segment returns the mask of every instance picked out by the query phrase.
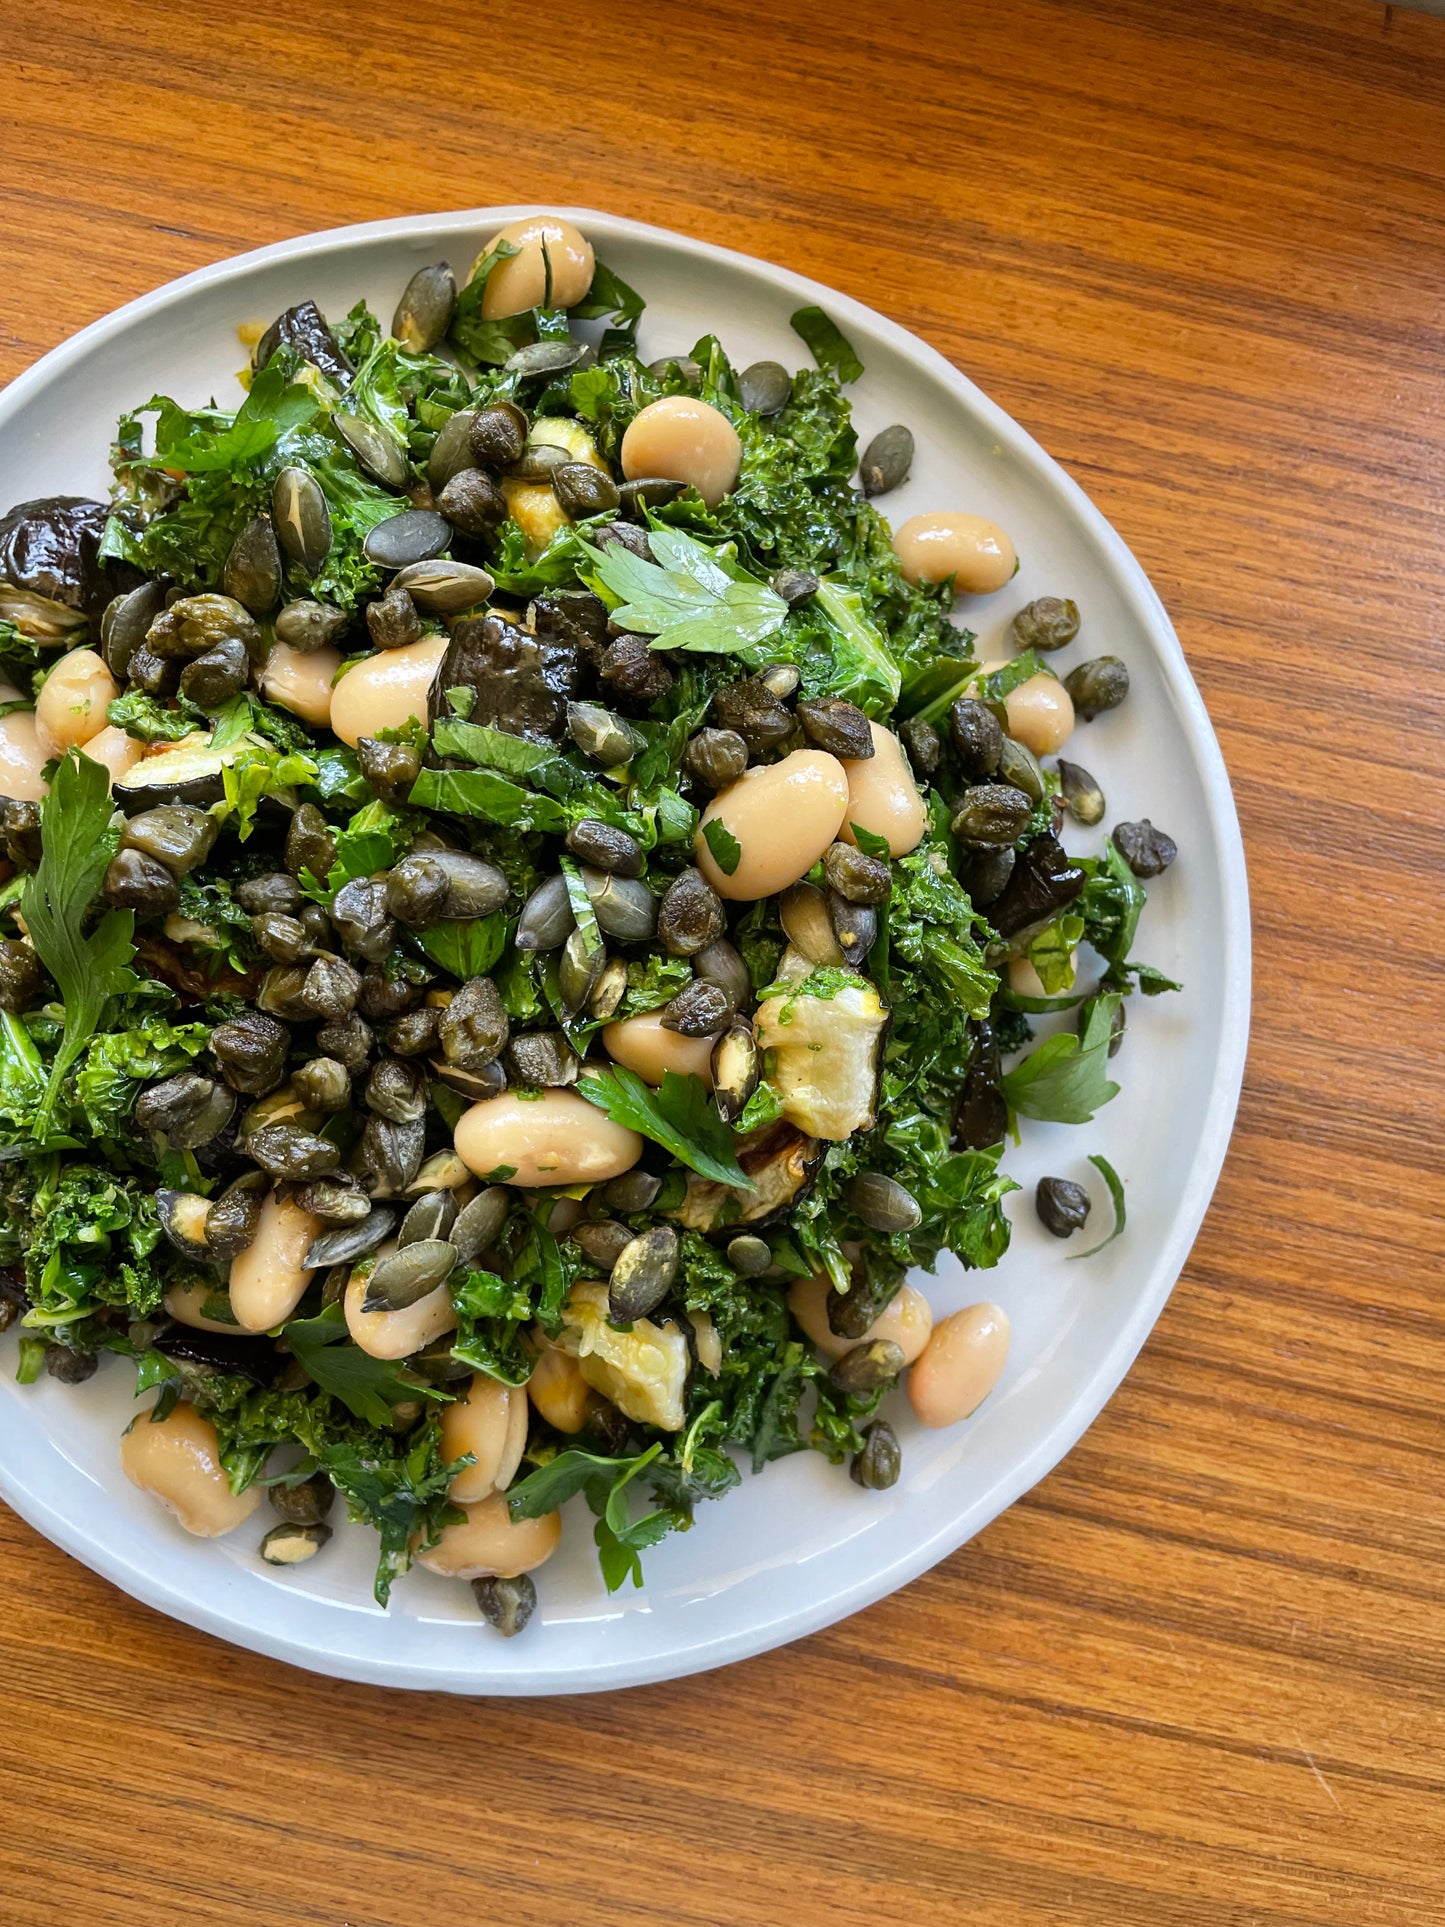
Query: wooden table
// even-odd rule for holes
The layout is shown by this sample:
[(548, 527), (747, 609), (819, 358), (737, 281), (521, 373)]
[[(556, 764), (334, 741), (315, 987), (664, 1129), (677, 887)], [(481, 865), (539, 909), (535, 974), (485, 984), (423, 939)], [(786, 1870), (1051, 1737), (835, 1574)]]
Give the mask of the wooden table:
[(1017, 0), (1009, 7), (823, 4), (370, 7), (8, 0), (0, 26), (0, 378), (112, 307), (185, 270), (284, 235), (406, 211), (531, 199), (599, 205), (778, 260), (878, 304), (956, 359), (1080, 478), (1137, 552), (1172, 612), (1231, 764), (1251, 860), (1258, 963), (1253, 1052), (1232, 1156), (1186, 1275), (1130, 1379), (1068, 1462), (974, 1543), (899, 1596), (805, 1643), (719, 1674), (622, 1696), (525, 1704), (410, 1698), (315, 1679), (214, 1643), (131, 1603), (7, 1514), (1, 1516), (0, 1921), (7, 1927), (411, 1926), (434, 1919), (720, 1927), (1056, 1922), (1365, 1927), (1445, 1918), (1445, 1543), (1440, 1270), (1442, 654), (1445, 633), (1445, 22), (1341, 0)]

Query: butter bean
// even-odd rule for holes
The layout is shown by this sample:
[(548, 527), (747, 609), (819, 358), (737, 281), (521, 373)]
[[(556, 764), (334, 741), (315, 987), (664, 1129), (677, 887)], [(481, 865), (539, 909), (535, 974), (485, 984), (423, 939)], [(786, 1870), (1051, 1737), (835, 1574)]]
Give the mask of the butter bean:
[(49, 791), (41, 773), (48, 756), (40, 744), (34, 711), (18, 711), (0, 718), (0, 796), (19, 801), (41, 801)]
[(445, 1577), (468, 1579), (491, 1576), (512, 1578), (535, 1569), (553, 1555), (561, 1538), (561, 1515), (557, 1510), (536, 1518), (513, 1521), (504, 1494), (495, 1493), (479, 1502), (464, 1506), (466, 1520), (444, 1527), (435, 1546), (415, 1549), (417, 1563)]
[(1038, 755), (1053, 754), (1061, 748), (1073, 732), (1075, 720), (1074, 705), (1067, 689), (1055, 676), (1042, 671), (1015, 687), (1005, 698), (1008, 734)]
[(908, 1377), (908, 1394), (916, 1417), (925, 1425), (939, 1429), (971, 1416), (996, 1385), (1006, 1362), (1010, 1339), (1010, 1323), (1006, 1313), (997, 1305), (985, 1301), (953, 1314), (938, 1323)]
[(554, 1087), (526, 1100), (511, 1091), (475, 1105), (460, 1118), (454, 1132), (455, 1148), (469, 1168), (482, 1178), (501, 1167), (513, 1167), (505, 1182), (518, 1187), (545, 1187), (600, 1182), (620, 1175), (636, 1163), (644, 1144), (638, 1133), (616, 1123), (574, 1091)]
[(531, 1334), (538, 1348), (536, 1364), (526, 1386), (526, 1393), (532, 1405), (544, 1421), (563, 1433), (574, 1434), (581, 1431), (587, 1420), (592, 1392), (575, 1357), (550, 1343), (539, 1328)]
[[(1010, 959), (1007, 968), (1010, 989), (1019, 995), (1037, 998), (1066, 994), (1062, 991), (1050, 992), (1044, 985), (1037, 971), (1026, 955)], [(1075, 947), (1070, 953), (1070, 972), (1076, 972), (1078, 952)]]
[(430, 637), (395, 649), (383, 651), (358, 663), (341, 678), (331, 695), (330, 727), (340, 739), (353, 748), (362, 736), (375, 736), (385, 729), (401, 729), (410, 719), (426, 722), (430, 687), (449, 643), (445, 637)]
[[(411, 1356), (456, 1327), (457, 1317), (452, 1305), (446, 1280), (413, 1304), (398, 1310), (362, 1311), (367, 1289), (365, 1268), (353, 1274), (344, 1292), (343, 1307), (348, 1330), (355, 1343), (372, 1357), (391, 1361)], [(395, 1241), (388, 1241), (379, 1249), (378, 1257), (390, 1255), (396, 1248)]]
[(741, 461), (741, 443), (731, 420), (710, 404), (688, 396), (665, 396), (643, 408), (625, 431), (620, 450), (623, 472), (628, 481), (660, 476), (695, 487), (709, 507), (715, 507), (735, 485)]
[(253, 1484), (238, 1496), (231, 1492), (228, 1477), (220, 1462), (218, 1435), (213, 1424), (186, 1401), (179, 1402), (165, 1419), (154, 1423), (147, 1412), (138, 1416), (120, 1439), (120, 1464), (127, 1478), (170, 1510), (188, 1532), (207, 1539), (229, 1533), (251, 1517), (263, 1501), (262, 1490)]
[[(804, 876), (839, 834), (849, 803), (849, 778), (843, 764), (829, 753), (799, 749), (774, 764), (755, 766), (712, 799), (703, 816), (695, 842), (698, 866), (716, 894), (730, 901), (753, 901), (776, 894)], [(705, 827), (718, 821), (739, 844), (739, 860), (731, 876), (722, 872), (705, 840)]]
[(312, 1272), (301, 1263), (307, 1248), (324, 1228), (322, 1220), (301, 1208), (292, 1198), (282, 1198), (273, 1190), (263, 1201), (253, 1241), (233, 1260), (230, 1275), (231, 1305), (240, 1329), (253, 1332), (271, 1330), (289, 1317), (304, 1293)]
[(303, 652), (282, 641), (273, 644), (258, 678), (262, 694), (270, 701), (288, 710), (316, 728), (330, 724), (333, 695), (332, 682), (342, 658), (337, 648), (326, 646), (311, 652)]
[(912, 1364), (923, 1351), (934, 1328), (931, 1308), (924, 1294), (906, 1283), (886, 1308), (859, 1338), (846, 1338), (833, 1332), (826, 1313), (831, 1280), (823, 1276), (795, 1282), (788, 1294), (789, 1310), (816, 1348), (828, 1361), (836, 1361), (855, 1347), (881, 1340), (895, 1342), (903, 1351), (905, 1364)]
[(990, 594), (1003, 587), (1014, 575), (1018, 560), (1012, 541), (1002, 528), (980, 516), (958, 513), (932, 513), (913, 516), (894, 533), (893, 545), (908, 579), (915, 583), (940, 583), (953, 578), (955, 593)]
[(501, 241), (511, 242), (520, 252), (499, 261), (491, 271), (482, 293), (482, 314), (485, 320), (503, 319), (545, 305), (568, 310), (582, 301), (592, 284), (595, 267), (594, 249), (575, 225), (554, 215), (529, 216), (504, 226), (487, 244), (483, 256)]
[(166, 1313), (177, 1322), (196, 1330), (234, 1334), (238, 1328), (235, 1322), (210, 1317), (202, 1309), (207, 1300), (214, 1297), (223, 1288), (197, 1284), (173, 1284), (164, 1292), (163, 1303)]
[(632, 1070), (648, 1084), (659, 1087), (666, 1071), (699, 1076), (709, 1092), (713, 1086), (711, 1059), (715, 1038), (689, 1039), (662, 1026), (662, 1011), (653, 1011), (605, 1025), (601, 1034), (603, 1046), (614, 1061)]
[(469, 1454), (475, 1462), (452, 1477), (448, 1496), (457, 1504), (471, 1504), (495, 1492), (505, 1491), (513, 1479), (527, 1442), (528, 1402), (525, 1388), (508, 1386), (482, 1373), (475, 1373), (466, 1394), (443, 1409), (440, 1432), (442, 1458), (448, 1462)]
[(856, 844), (851, 825), (888, 839), (890, 855), (895, 858), (910, 853), (922, 841), (927, 825), (927, 811), (898, 738), (879, 723), (870, 723), (874, 747), (873, 757), (843, 761), (850, 795), (839, 839)]
[(84, 744), (84, 755), (106, 767), (111, 786), (143, 757), (144, 745), (129, 735), (125, 730), (108, 724)]
[(118, 685), (100, 654), (88, 648), (78, 648), (61, 657), (47, 676), (36, 699), (35, 722), (39, 742), (46, 759), (56, 756), (69, 746), (82, 746), (106, 726), (106, 708), (118, 693)]

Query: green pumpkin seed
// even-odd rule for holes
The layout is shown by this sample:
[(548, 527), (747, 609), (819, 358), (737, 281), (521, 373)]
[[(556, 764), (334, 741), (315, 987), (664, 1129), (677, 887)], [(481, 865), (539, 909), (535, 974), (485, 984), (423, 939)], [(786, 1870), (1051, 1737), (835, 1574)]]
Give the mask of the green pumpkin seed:
[(315, 478), (304, 468), (292, 465), (282, 469), (275, 479), (272, 495), (272, 512), (276, 538), (284, 552), (308, 575), (316, 575), (326, 560), (332, 546), (332, 525), (326, 498)]
[(456, 282), (450, 264), (444, 262), (420, 268), (407, 283), (394, 314), (391, 334), (413, 353), (428, 353), (442, 341), (450, 326), (457, 298)]

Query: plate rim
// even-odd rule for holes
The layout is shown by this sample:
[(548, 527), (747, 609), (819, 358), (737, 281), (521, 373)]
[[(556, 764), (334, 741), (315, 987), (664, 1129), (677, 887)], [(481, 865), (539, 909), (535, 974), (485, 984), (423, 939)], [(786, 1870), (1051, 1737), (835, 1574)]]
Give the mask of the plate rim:
[(817, 1601), (658, 1659), (643, 1656), (584, 1671), (540, 1663), (528, 1673), (481, 1677), (402, 1654), (380, 1658), (343, 1654), (266, 1629), (238, 1625), (221, 1607), (173, 1589), (162, 1573), (95, 1542), (26, 1481), (20, 1468), (0, 1463), (0, 1498), (51, 1542), (147, 1606), (229, 1643), (323, 1676), (370, 1685), (480, 1697), (529, 1697), (614, 1690), (681, 1678), (734, 1663), (813, 1634), (892, 1594), (976, 1536), (1064, 1459), (1122, 1383), (1178, 1282), (1217, 1186), (1241, 1095), (1249, 1035), (1252, 949), (1248, 878), (1238, 816), (1223, 753), (1167, 611), (1139, 561), (1077, 481), (1014, 419), (928, 341), (855, 298), (785, 267), (666, 227), (595, 209), (536, 202), (400, 216), (308, 232), (224, 258), (179, 276), (105, 314), (56, 345), (0, 389), (0, 429), (32, 397), (107, 338), (182, 301), (195, 291), (244, 280), (256, 270), (352, 245), (408, 239), (550, 213), (574, 221), (598, 239), (638, 239), (721, 264), (807, 304), (824, 305), (846, 332), (850, 316), (924, 374), (951, 387), (1035, 486), (1056, 496), (1107, 565), (1118, 592), (1148, 634), (1193, 753), (1220, 868), (1224, 957), (1219, 1050), (1189, 1181), (1152, 1267), (1154, 1283), (1132, 1306), (1117, 1337), (1062, 1416), (1012, 1469), (972, 1502), (988, 1515), (960, 1532), (951, 1519), (887, 1563)]

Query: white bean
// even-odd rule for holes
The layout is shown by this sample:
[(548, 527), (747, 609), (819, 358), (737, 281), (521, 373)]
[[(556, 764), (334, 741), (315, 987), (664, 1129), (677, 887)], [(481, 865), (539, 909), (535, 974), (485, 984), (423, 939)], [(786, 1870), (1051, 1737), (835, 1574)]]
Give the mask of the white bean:
[(382, 729), (400, 729), (410, 720), (426, 722), (429, 692), (437, 669), (449, 645), (445, 637), (429, 637), (399, 648), (384, 650), (363, 660), (341, 677), (331, 694), (330, 725), (336, 735), (353, 749), (362, 736), (376, 736)]
[(315, 727), (326, 727), (331, 721), (333, 681), (342, 659), (339, 650), (328, 646), (309, 652), (301, 652), (285, 642), (277, 641), (272, 646), (258, 677), (261, 690), (267, 699), (295, 714)]
[(1006, 1363), (1010, 1340), (1010, 1323), (1006, 1313), (997, 1305), (983, 1301), (940, 1320), (909, 1374), (908, 1394), (915, 1414), (921, 1423), (932, 1428), (947, 1427), (971, 1415), (995, 1387)]
[(644, 1140), (635, 1132), (616, 1123), (573, 1091), (555, 1087), (527, 1100), (511, 1091), (476, 1104), (458, 1120), (454, 1134), (455, 1148), (470, 1169), (481, 1178), (508, 1166), (512, 1168), (504, 1181), (518, 1187), (558, 1187), (606, 1181), (632, 1168), (641, 1154)]
[(893, 544), (907, 578), (913, 583), (941, 583), (953, 578), (955, 593), (990, 594), (1003, 587), (1014, 575), (1017, 564), (1015, 547), (1004, 529), (982, 517), (959, 513), (930, 513), (912, 517), (894, 533)]
[(444, 1408), (440, 1429), (441, 1456), (448, 1463), (469, 1454), (475, 1462), (452, 1477), (448, 1496), (457, 1504), (473, 1504), (494, 1491), (505, 1491), (513, 1479), (526, 1445), (528, 1403), (525, 1388), (506, 1385), (480, 1372), (474, 1374), (466, 1394)]
[(1046, 671), (1041, 671), (1009, 691), (1005, 699), (1008, 734), (1040, 756), (1057, 752), (1073, 733), (1075, 717), (1072, 699), (1061, 680)]
[(606, 1024), (601, 1031), (602, 1044), (610, 1057), (656, 1088), (667, 1070), (683, 1075), (697, 1075), (710, 1092), (713, 1085), (711, 1069), (712, 1038), (690, 1039), (663, 1027), (660, 1009)]
[(173, 1284), (164, 1292), (163, 1302), (166, 1313), (177, 1322), (196, 1330), (235, 1334), (238, 1328), (234, 1320), (217, 1319), (206, 1314), (203, 1308), (206, 1302), (224, 1294), (220, 1287), (198, 1284)]
[(561, 1536), (561, 1515), (557, 1510), (535, 1518), (512, 1521), (505, 1494), (497, 1493), (464, 1508), (465, 1520), (445, 1527), (435, 1546), (415, 1549), (416, 1562), (441, 1576), (468, 1579), (491, 1576), (514, 1577), (539, 1567), (555, 1552)]
[(581, 1431), (587, 1420), (593, 1393), (582, 1374), (576, 1358), (550, 1343), (539, 1329), (532, 1334), (537, 1349), (537, 1361), (526, 1387), (528, 1399), (544, 1421), (560, 1432), (574, 1434)]
[(101, 656), (90, 648), (77, 648), (61, 658), (47, 676), (36, 699), (35, 718), (38, 737), (47, 759), (58, 755), (67, 747), (84, 745), (105, 727), (107, 706), (118, 694), (118, 686)]
[[(363, 1311), (369, 1266), (354, 1271), (344, 1294), (343, 1307), (348, 1330), (355, 1343), (372, 1357), (390, 1361), (408, 1357), (454, 1329), (458, 1320), (451, 1302), (449, 1283), (444, 1281), (413, 1304), (397, 1310)], [(394, 1240), (381, 1245), (377, 1257), (387, 1256), (396, 1249)]]
[(228, 1533), (250, 1518), (262, 1502), (262, 1490), (254, 1484), (238, 1495), (233, 1494), (219, 1455), (219, 1442), (215, 1426), (188, 1401), (178, 1402), (166, 1419), (154, 1423), (147, 1412), (139, 1415), (121, 1437), (120, 1462), (126, 1477), (172, 1512), (187, 1531), (206, 1539)]
[[(841, 761), (820, 750), (797, 750), (773, 764), (752, 767), (713, 799), (705, 810), (695, 840), (696, 859), (705, 879), (719, 896), (732, 901), (754, 901), (776, 894), (804, 876), (838, 835), (849, 804), (849, 776)], [(712, 822), (720, 823), (740, 847), (736, 867), (731, 873), (721, 870), (703, 834)]]
[(856, 845), (852, 825), (888, 840), (890, 855), (895, 858), (908, 854), (923, 840), (929, 816), (898, 738), (881, 724), (872, 721), (870, 728), (874, 745), (873, 757), (844, 760), (849, 792), (844, 822), (838, 834), (841, 840)]
[(887, 1307), (858, 1339), (843, 1337), (833, 1331), (827, 1318), (827, 1300), (831, 1283), (826, 1275), (795, 1282), (788, 1294), (789, 1310), (817, 1350), (831, 1362), (840, 1358), (856, 1346), (882, 1339), (897, 1343), (903, 1351), (905, 1364), (911, 1364), (923, 1352), (933, 1329), (932, 1309), (926, 1297), (913, 1286), (905, 1283)]
[[(1010, 958), (1007, 968), (1010, 989), (1019, 995), (1036, 998), (1044, 998), (1053, 995), (1063, 995), (1063, 991), (1049, 992), (1028, 956)], [(1077, 968), (1078, 951), (1076, 947), (1070, 951), (1070, 987)]]
[(49, 758), (39, 739), (34, 711), (17, 711), (0, 718), (0, 796), (17, 801), (41, 801), (49, 791), (41, 772)]
[(636, 415), (624, 434), (620, 452), (623, 474), (629, 481), (660, 476), (695, 487), (709, 507), (716, 507), (736, 483), (741, 457), (741, 443), (732, 422), (711, 404), (689, 396), (673, 395), (651, 402)]
[(85, 743), (83, 753), (89, 758), (103, 765), (108, 772), (109, 784), (113, 788), (115, 781), (129, 771), (143, 757), (144, 745), (121, 728), (108, 724)]
[(310, 1243), (324, 1229), (321, 1219), (301, 1208), (292, 1198), (281, 1198), (273, 1189), (263, 1201), (253, 1241), (232, 1261), (229, 1285), (233, 1312), (242, 1331), (256, 1332), (274, 1329), (288, 1318), (304, 1294), (311, 1272), (301, 1262)]
[(506, 225), (488, 242), (479, 261), (501, 241), (511, 242), (520, 252), (497, 262), (490, 272), (482, 294), (482, 315), (485, 320), (503, 319), (544, 305), (567, 310), (581, 302), (592, 285), (596, 262), (592, 246), (576, 226), (556, 215), (529, 216)]

